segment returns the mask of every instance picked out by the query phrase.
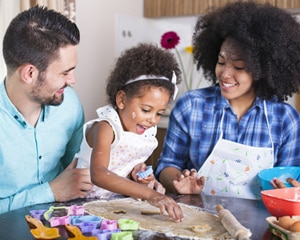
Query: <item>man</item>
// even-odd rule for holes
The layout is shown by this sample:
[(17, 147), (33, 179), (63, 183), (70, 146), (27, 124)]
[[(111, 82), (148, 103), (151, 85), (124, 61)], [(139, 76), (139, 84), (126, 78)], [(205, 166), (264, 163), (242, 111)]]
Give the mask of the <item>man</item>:
[(75, 84), (75, 69), (77, 61), (77, 48), (80, 38), (78, 27), (61, 14), (43, 7), (36, 6), (17, 15), (10, 24), (5, 34), (3, 42), (3, 54), (7, 69), (7, 76), (0, 85), (0, 167), (1, 171), (0, 178), (0, 213), (26, 206), (55, 201), (66, 201), (81, 197), (86, 197), (86, 191), (90, 190), (92, 186), (90, 180), (89, 169), (75, 169), (77, 162), (73, 160), (74, 155), (79, 149), (82, 138), (82, 127), (84, 120), (83, 110), (75, 91), (69, 87)]

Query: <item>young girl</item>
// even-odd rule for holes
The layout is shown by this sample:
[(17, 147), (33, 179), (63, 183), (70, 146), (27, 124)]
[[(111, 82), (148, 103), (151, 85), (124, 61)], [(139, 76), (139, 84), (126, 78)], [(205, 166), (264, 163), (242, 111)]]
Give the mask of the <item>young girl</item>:
[[(115, 193), (145, 200), (160, 209), (162, 213), (166, 210), (170, 218), (182, 221), (182, 211), (172, 198), (166, 196), (159, 190), (161, 186), (152, 174), (143, 180), (136, 175), (139, 170), (145, 171), (145, 162), (157, 146), (156, 131), (156, 126), (167, 106), (171, 97), (175, 97), (177, 90), (176, 84), (181, 81), (179, 67), (174, 56), (170, 53), (151, 44), (140, 44), (124, 52), (117, 61), (116, 65), (109, 77), (106, 90), (108, 97), (109, 105), (97, 109), (98, 118), (90, 121), (84, 125), (84, 138), (80, 151), (77, 155), (78, 159), (78, 167), (90, 167), (92, 181), (95, 185), (90, 196), (95, 197), (110, 197)], [(144, 186), (148, 183), (151, 187)]]

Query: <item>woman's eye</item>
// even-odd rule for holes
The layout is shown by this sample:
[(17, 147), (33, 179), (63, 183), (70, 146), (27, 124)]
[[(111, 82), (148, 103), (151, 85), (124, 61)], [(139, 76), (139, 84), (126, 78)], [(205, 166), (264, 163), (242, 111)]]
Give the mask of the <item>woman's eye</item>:
[(237, 67), (236, 65), (235, 69), (240, 70), (244, 70), (246, 68), (244, 67)]
[(221, 65), (225, 65), (225, 62), (218, 61), (217, 64)]

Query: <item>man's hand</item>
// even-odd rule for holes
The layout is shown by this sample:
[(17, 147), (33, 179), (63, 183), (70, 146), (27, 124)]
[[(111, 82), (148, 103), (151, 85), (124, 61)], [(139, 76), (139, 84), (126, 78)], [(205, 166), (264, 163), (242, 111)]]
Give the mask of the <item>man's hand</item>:
[(77, 158), (58, 176), (54, 180), (50, 182), (50, 186), (53, 192), (56, 201), (62, 202), (78, 198), (83, 198), (87, 197), (87, 191), (90, 191), (92, 189), (92, 185), (90, 175), (90, 168), (76, 168), (77, 162)]

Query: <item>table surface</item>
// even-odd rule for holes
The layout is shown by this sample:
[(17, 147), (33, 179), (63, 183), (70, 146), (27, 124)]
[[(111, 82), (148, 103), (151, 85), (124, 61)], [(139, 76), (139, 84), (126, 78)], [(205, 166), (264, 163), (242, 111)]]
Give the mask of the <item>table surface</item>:
[[(265, 208), (262, 201), (236, 198), (217, 197), (196, 195), (174, 195), (173, 197), (177, 202), (199, 207), (204, 209), (208, 212), (215, 213), (215, 205), (220, 204), (225, 208), (231, 211), (238, 221), (247, 228), (251, 229), (252, 235), (251, 240), (277, 240), (280, 239), (270, 233), (268, 229), (268, 224), (265, 219), (270, 215)], [(23, 208), (11, 211), (0, 215), (0, 233), (1, 239), (20, 240), (34, 239), (29, 230), (29, 228), (25, 219), (25, 215), (30, 215), (30, 210), (34, 210), (47, 209), (51, 206), (56, 206), (60, 205), (65, 206), (69, 206), (74, 204), (81, 205), (88, 200), (76, 200), (64, 203), (56, 203), (42, 204)], [(158, 233), (154, 233), (149, 235), (153, 239), (161, 240), (170, 239), (174, 239)], [(60, 240), (68, 239), (66, 233), (63, 233), (64, 229), (60, 229), (61, 236)], [(133, 234), (135, 239), (146, 239), (141, 237), (142, 231)]]

